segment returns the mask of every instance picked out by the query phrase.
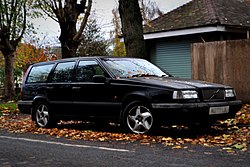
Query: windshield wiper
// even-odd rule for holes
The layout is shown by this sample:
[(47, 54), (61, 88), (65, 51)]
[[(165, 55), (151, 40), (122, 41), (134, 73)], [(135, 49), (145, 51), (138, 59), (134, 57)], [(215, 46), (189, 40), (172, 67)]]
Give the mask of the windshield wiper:
[(159, 76), (152, 74), (136, 74), (132, 75), (132, 77), (159, 77)]
[(169, 77), (169, 75), (161, 75), (161, 77)]

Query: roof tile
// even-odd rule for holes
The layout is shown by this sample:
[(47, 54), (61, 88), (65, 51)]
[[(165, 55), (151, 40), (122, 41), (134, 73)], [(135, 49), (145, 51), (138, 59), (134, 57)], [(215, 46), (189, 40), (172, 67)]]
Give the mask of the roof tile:
[(250, 5), (249, 0), (193, 0), (188, 3), (155, 19), (150, 22), (150, 26), (144, 26), (144, 33), (151, 33), (156, 32), (173, 30), (189, 28), (205, 26), (212, 25), (225, 25), (230, 26), (245, 27), (250, 28)]

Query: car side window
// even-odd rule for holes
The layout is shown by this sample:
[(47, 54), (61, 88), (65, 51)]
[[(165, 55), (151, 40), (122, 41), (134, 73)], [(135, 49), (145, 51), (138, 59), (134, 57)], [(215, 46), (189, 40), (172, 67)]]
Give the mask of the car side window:
[(72, 77), (74, 68), (75, 62), (65, 62), (61, 63), (58, 63), (54, 71), (54, 73), (52, 77), (52, 82), (71, 82)]
[(31, 68), (30, 72), (27, 79), (27, 83), (43, 83), (47, 82), (47, 79), (49, 74), (51, 70), (54, 65), (55, 64), (49, 64), (47, 65), (35, 66)]
[(104, 71), (102, 69), (96, 61), (80, 61), (76, 70), (76, 82), (92, 82), (93, 76), (96, 75), (104, 75)]

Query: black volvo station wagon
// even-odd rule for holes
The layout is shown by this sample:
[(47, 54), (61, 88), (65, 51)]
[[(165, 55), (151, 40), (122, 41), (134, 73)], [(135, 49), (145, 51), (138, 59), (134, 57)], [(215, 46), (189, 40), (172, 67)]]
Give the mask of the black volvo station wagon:
[(222, 119), (232, 118), (241, 107), (242, 102), (236, 99), (235, 90), (231, 87), (223, 85), (194, 80), (175, 78), (144, 59), (133, 58), (107, 57), (79, 57), (77, 58), (67, 59), (38, 63), (30, 66), (25, 75), (21, 91), (21, 100), (17, 103), (21, 113), (32, 114), (32, 119), (38, 127), (49, 127), (54, 126), (61, 120), (76, 120), (93, 119), (96, 121), (116, 121), (129, 132), (136, 133), (148, 133), (157, 125), (169, 124), (198, 123), (207, 123)]

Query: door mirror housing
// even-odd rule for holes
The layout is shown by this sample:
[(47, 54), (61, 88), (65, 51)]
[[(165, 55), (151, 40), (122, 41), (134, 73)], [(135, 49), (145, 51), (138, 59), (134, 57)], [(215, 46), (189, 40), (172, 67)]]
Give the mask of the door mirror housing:
[(93, 78), (93, 82), (98, 83), (106, 83), (106, 77), (102, 75), (94, 75)]

